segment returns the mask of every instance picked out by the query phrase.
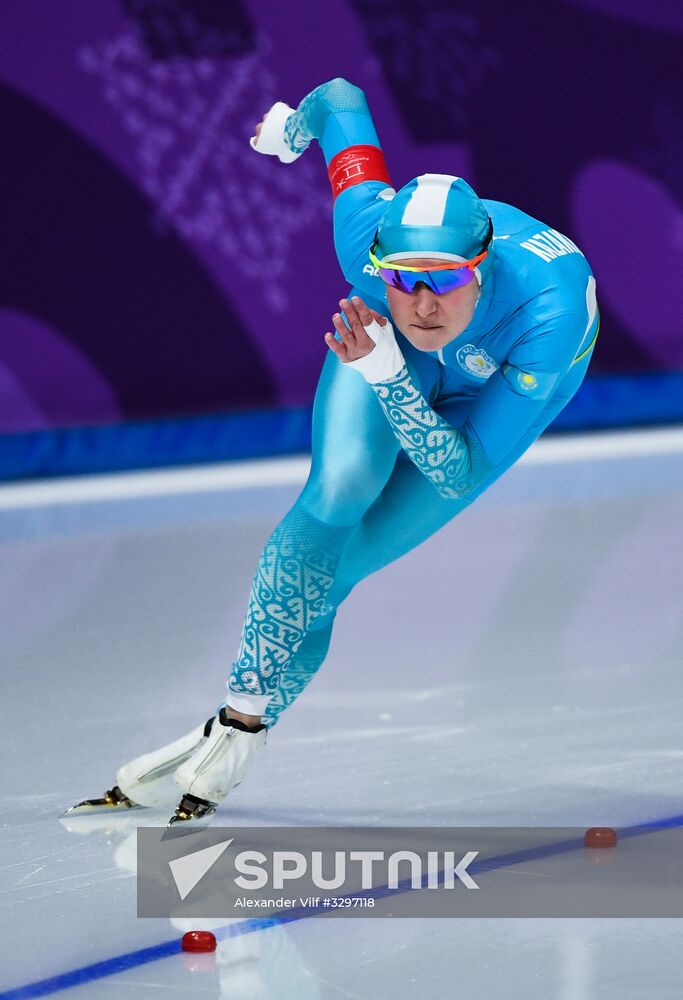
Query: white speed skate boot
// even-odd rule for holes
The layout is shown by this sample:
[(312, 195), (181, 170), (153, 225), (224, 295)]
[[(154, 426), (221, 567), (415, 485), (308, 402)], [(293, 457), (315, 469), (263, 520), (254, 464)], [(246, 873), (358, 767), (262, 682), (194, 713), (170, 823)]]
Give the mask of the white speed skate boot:
[(178, 801), (178, 789), (174, 781), (174, 773), (205, 740), (213, 725), (217, 723), (215, 716), (184, 736), (159, 749), (138, 757), (120, 767), (116, 775), (116, 784), (100, 798), (85, 800), (67, 810), (62, 817), (70, 817), (101, 812), (122, 812), (143, 807), (172, 807)]
[(220, 709), (210, 730), (197, 748), (174, 773), (175, 789), (183, 794), (169, 825), (175, 828), (182, 826), (189, 828), (206, 825), (218, 805), (243, 778), (256, 753), (266, 743), (267, 727), (263, 724), (250, 728), (239, 720), (230, 718), (225, 707)]

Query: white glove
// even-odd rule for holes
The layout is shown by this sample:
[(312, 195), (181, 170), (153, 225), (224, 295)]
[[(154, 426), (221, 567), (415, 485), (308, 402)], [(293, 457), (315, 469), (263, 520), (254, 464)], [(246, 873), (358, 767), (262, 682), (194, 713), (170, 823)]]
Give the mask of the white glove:
[(283, 102), (276, 102), (269, 110), (266, 115), (258, 139), (255, 135), (250, 138), (250, 146), (258, 152), (267, 155), (277, 155), (280, 161), (284, 163), (290, 163), (297, 159), (303, 151), (293, 152), (286, 143), (284, 136), (284, 129), (287, 119), (296, 111)]
[(375, 343), (375, 347), (369, 354), (355, 360), (345, 363), (348, 367), (360, 372), (368, 383), (372, 384), (386, 381), (398, 374), (405, 365), (405, 359), (396, 340), (392, 325), (389, 321), (383, 326), (374, 320), (368, 325), (363, 327), (369, 338)]

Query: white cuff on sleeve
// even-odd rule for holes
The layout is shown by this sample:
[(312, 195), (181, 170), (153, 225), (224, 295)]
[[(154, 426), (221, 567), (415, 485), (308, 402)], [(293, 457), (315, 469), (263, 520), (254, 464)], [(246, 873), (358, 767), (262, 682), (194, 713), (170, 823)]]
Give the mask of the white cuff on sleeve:
[(374, 318), (372, 323), (364, 327), (367, 334), (375, 343), (375, 348), (367, 355), (354, 361), (346, 362), (348, 367), (360, 372), (369, 384), (386, 381), (399, 373), (406, 363), (395, 337), (392, 325), (389, 321), (382, 327)]
[(283, 102), (276, 102), (267, 113), (258, 138), (254, 135), (250, 139), (250, 145), (256, 151), (266, 155), (277, 155), (280, 161), (286, 163), (292, 162), (298, 158), (303, 150), (299, 152), (293, 152), (286, 143), (284, 136), (285, 121), (296, 111)]
[(229, 688), (225, 703), (228, 707), (245, 714), (260, 716), (264, 714), (270, 700), (271, 695), (261, 695), (239, 692), (235, 692)]

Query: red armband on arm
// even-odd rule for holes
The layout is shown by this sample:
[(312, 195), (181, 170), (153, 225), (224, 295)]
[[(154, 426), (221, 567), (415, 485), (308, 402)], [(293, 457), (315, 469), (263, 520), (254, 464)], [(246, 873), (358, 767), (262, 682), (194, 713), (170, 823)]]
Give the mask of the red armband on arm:
[(391, 183), (382, 150), (374, 145), (354, 145), (343, 150), (333, 157), (328, 166), (328, 172), (334, 200), (350, 186), (372, 180), (386, 182), (390, 187)]

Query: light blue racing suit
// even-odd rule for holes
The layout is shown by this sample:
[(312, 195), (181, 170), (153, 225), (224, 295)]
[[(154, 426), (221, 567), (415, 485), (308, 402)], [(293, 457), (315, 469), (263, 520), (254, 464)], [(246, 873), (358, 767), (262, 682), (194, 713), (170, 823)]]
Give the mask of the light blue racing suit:
[[(260, 716), (271, 726), (305, 687), (327, 654), (336, 609), (357, 583), (421, 543), (463, 510), (523, 454), (574, 395), (584, 378), (599, 326), (594, 277), (585, 257), (568, 238), (510, 205), (484, 200), (495, 227), (487, 272), (471, 323), (439, 352), (419, 351), (393, 326), (407, 366), (389, 381), (373, 385), (328, 352), (314, 401), (311, 474), (299, 498), (266, 543), (252, 586), (240, 648), (228, 684), (227, 705)], [(368, 252), (389, 194), (386, 181), (367, 180), (345, 189), (334, 202), (334, 244), (344, 277), (371, 308), (390, 317), (384, 284), (369, 261)], [(308, 94), (287, 124), (287, 139), (293, 149), (301, 149), (316, 138), (328, 164), (340, 151), (355, 145), (380, 145), (362, 90), (338, 78)]]

